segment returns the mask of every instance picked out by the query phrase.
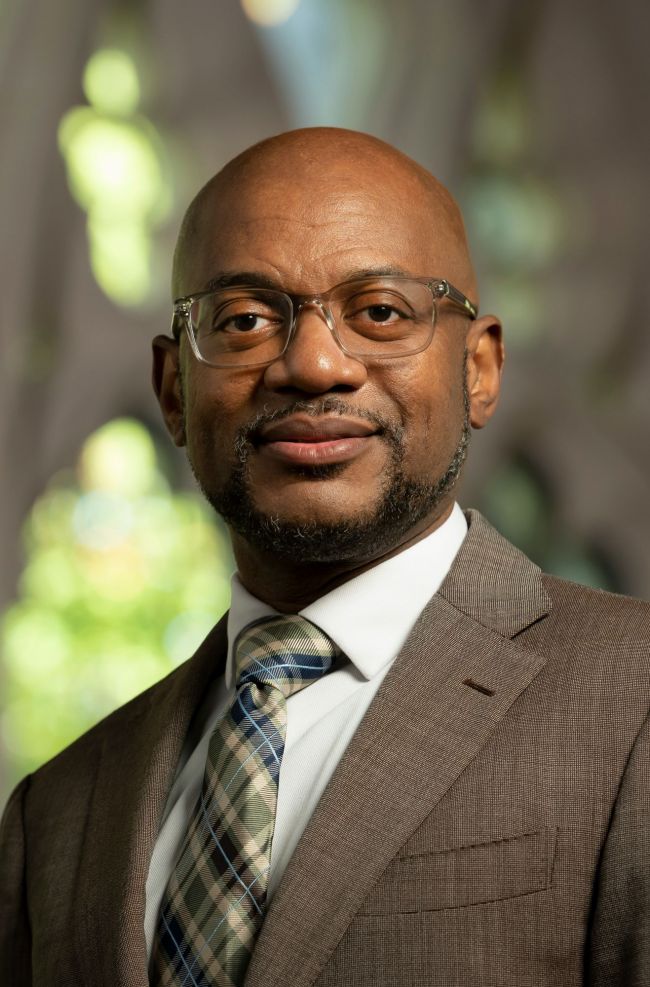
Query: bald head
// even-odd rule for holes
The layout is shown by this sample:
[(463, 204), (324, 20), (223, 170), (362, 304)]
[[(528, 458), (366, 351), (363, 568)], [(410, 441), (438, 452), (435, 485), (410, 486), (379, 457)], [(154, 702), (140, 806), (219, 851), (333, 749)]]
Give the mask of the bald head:
[[(188, 208), (182, 223), (174, 258), (173, 291), (175, 298), (199, 289), (202, 285), (196, 281), (196, 255), (211, 237), (219, 237), (220, 231), (249, 229), (254, 236), (254, 216), (262, 210), (276, 212), (279, 238), (292, 213), (295, 219), (313, 227), (316, 238), (325, 218), (329, 230), (339, 220), (344, 224), (354, 212), (363, 209), (364, 196), (382, 217), (389, 238), (395, 215), (413, 214), (413, 237), (428, 240), (442, 267), (428, 271), (424, 255), (421, 268), (412, 274), (446, 277), (477, 302), (477, 289), (460, 210), (447, 189), (422, 167), (393, 147), (370, 135), (334, 128), (311, 128), (287, 132), (260, 142), (234, 158), (202, 188)], [(391, 260), (377, 257), (378, 262)]]

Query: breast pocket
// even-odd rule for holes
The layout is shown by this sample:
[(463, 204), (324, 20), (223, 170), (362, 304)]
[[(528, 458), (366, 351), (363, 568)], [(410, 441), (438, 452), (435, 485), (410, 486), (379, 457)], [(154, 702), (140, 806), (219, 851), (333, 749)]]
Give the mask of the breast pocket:
[(458, 907), (501, 900), (544, 890), (551, 885), (556, 841), (556, 827), (548, 827), (538, 831), (514, 835), (488, 842), (482, 842), (438, 851), (400, 856), (393, 860), (364, 902), (359, 914), (371, 915), (416, 912)]

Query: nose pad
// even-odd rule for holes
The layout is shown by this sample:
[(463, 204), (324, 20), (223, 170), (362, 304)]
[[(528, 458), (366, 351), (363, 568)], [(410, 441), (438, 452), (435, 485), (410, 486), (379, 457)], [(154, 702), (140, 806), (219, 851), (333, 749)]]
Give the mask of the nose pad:
[(348, 356), (340, 340), (334, 320), (330, 310), (318, 297), (311, 299), (306, 299), (300, 302), (294, 310), (292, 329), (289, 341), (289, 346), (293, 342), (299, 327), (299, 319), (304, 309), (313, 308), (315, 309), (329, 330), (338, 350), (346, 357)]
[(298, 327), (298, 321), (302, 311), (306, 308), (316, 308), (325, 324), (326, 324), (335, 340), (340, 345), (331, 314), (319, 298), (303, 300), (297, 307), (294, 312), (294, 334)]

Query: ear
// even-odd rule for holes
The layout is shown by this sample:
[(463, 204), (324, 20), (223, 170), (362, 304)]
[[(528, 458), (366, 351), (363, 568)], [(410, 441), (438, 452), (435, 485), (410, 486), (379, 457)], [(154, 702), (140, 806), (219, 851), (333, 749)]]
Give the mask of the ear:
[(502, 328), (499, 319), (491, 315), (481, 317), (473, 322), (467, 337), (467, 379), (470, 407), (470, 419), (472, 427), (478, 429), (484, 427), (490, 419), (497, 406), (505, 353), (502, 336)]
[(185, 445), (185, 434), (183, 404), (181, 389), (180, 354), (178, 342), (174, 339), (163, 335), (157, 335), (152, 342), (153, 355), (152, 376), (153, 387), (157, 397), (167, 429), (175, 445), (180, 447)]

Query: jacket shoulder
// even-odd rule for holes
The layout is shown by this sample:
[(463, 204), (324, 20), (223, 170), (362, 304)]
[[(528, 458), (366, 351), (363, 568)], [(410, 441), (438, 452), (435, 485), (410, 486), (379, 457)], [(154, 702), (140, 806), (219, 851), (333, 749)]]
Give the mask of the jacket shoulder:
[(440, 592), (457, 607), (484, 625), (505, 636), (530, 640), (545, 637), (549, 643), (555, 638), (578, 650), (582, 641), (587, 648), (591, 642), (601, 646), (607, 643), (615, 650), (634, 648), (645, 649), (646, 655), (650, 638), (650, 603), (582, 585), (545, 573), (522, 552), (501, 535), (477, 511), (467, 511), (468, 534)]
[(103, 718), (60, 752), (33, 772), (29, 777), (29, 788), (58, 790), (61, 783), (75, 777), (83, 777), (92, 767), (97, 758), (103, 744), (107, 739), (118, 738), (145, 717), (152, 706), (172, 687), (177, 677), (181, 674), (183, 665), (147, 689)]
[(552, 602), (551, 613), (555, 618), (553, 623), (564, 625), (568, 634), (574, 637), (581, 636), (586, 640), (597, 640), (602, 644), (606, 642), (612, 647), (629, 649), (634, 646), (647, 652), (650, 645), (650, 602), (615, 593), (578, 584), (550, 574), (542, 573), (542, 583)]
[(210, 632), (191, 658), (173, 670), (165, 677), (105, 717), (30, 776), (32, 785), (42, 788), (56, 787), (58, 781), (82, 777), (92, 766), (106, 742), (120, 743), (131, 731), (146, 731), (146, 726), (172, 712), (180, 705), (188, 716), (199, 701), (209, 679), (223, 673), (225, 664), (227, 615), (224, 616)]

